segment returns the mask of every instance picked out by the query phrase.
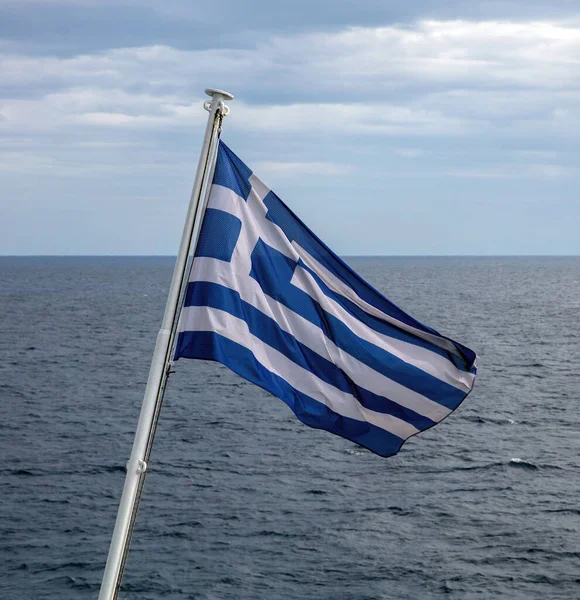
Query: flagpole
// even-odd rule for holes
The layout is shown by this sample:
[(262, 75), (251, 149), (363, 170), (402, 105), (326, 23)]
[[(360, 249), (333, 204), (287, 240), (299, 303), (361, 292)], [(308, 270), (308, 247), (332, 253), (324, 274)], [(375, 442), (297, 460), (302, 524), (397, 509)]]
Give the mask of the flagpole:
[(209, 115), (180, 246), (178, 252), (161, 327), (158, 334), (131, 454), (127, 467), (126, 477), (99, 595), (99, 600), (116, 600), (119, 590), (144, 481), (166, 382), (172, 362), (171, 355), (179, 314), (179, 305), (183, 294), (189, 254), (195, 251), (210, 184), (210, 178), (215, 166), (216, 153), (222, 119), (230, 112), (224, 101), (233, 100), (232, 94), (216, 89), (207, 89), (206, 93), (212, 98), (203, 104)]

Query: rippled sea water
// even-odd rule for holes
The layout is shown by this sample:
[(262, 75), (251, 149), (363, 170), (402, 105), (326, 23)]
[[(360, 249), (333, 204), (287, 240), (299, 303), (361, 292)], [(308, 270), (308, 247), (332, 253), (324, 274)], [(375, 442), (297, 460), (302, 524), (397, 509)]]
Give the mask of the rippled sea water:
[[(345, 600), (398, 599), (580, 599), (580, 258), (547, 258), (358, 258), (348, 260), (358, 271), (413, 316), (476, 350), (480, 357), (477, 388), (456, 413), (436, 427), (408, 441), (397, 457), (382, 459), (345, 440), (300, 424), (283, 403), (216, 364), (181, 360), (170, 382), (120, 599), (322, 599)], [(159, 326), (174, 260), (167, 258), (35, 258), (0, 258), (0, 596), (1, 600), (96, 599), (111, 535), (156, 333)]]

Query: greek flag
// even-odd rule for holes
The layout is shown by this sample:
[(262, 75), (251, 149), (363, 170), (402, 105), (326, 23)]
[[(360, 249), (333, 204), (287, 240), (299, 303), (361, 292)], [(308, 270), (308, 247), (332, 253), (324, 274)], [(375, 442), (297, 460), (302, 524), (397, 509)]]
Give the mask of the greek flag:
[(214, 360), (282, 399), (304, 424), (338, 434), (384, 457), (397, 453), (406, 439), (435, 425), (458, 407), (473, 387), (476, 370), (476, 356), (473, 351), (413, 319), (367, 283), (327, 247), (289, 209), (221, 140), (212, 186), (180, 318), (174, 359), (185, 358)]

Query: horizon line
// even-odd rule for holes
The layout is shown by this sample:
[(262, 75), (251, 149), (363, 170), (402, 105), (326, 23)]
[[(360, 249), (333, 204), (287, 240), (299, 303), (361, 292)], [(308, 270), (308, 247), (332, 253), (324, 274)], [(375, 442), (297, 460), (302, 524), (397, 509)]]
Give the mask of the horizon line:
[[(337, 254), (344, 258), (446, 258), (522, 258), (526, 257), (535, 258), (559, 257), (564, 258), (569, 258), (580, 257), (580, 253), (576, 254)], [(173, 258), (177, 257), (173, 254), (0, 254), (0, 259), (5, 258)]]

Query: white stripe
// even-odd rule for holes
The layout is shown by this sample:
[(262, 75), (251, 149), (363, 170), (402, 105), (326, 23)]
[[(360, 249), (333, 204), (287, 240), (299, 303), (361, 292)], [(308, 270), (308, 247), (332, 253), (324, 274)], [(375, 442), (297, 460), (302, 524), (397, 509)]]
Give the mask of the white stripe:
[(470, 391), (473, 384), (473, 375), (460, 370), (450, 361), (444, 357), (423, 347), (400, 340), (381, 333), (371, 328), (344, 309), (339, 303), (325, 295), (312, 275), (299, 265), (294, 272), (291, 283), (303, 291), (320, 304), (325, 311), (334, 316), (347, 326), (355, 335), (385, 350), (409, 364), (419, 368), (442, 381), (466, 392)]
[[(275, 321), (281, 329), (292, 335), (300, 342), (331, 362), (348, 374), (354, 383), (378, 395), (385, 397), (434, 421), (438, 422), (450, 413), (450, 409), (388, 378), (336, 346), (330, 339), (325, 336), (320, 328), (275, 300), (265, 295), (257, 282), (250, 277), (232, 272), (230, 264), (216, 259), (201, 257), (197, 257), (194, 262), (192, 273), (192, 279), (214, 283), (233, 289), (240, 294), (241, 299)], [(193, 307), (185, 307), (182, 311), (179, 331), (184, 331), (184, 322), (191, 322), (188, 313)]]
[(249, 177), (249, 181), (252, 187), (252, 191), (256, 196), (256, 197), (261, 203), (265, 197), (271, 190), (259, 179), (253, 174)]
[(392, 433), (403, 440), (420, 431), (405, 421), (391, 415), (376, 412), (361, 406), (355, 398), (318, 378), (315, 374), (297, 365), (277, 350), (267, 345), (263, 341), (251, 334), (245, 321), (231, 315), (224, 311), (208, 307), (190, 307), (183, 324), (186, 331), (208, 331), (215, 332), (249, 349), (263, 367), (282, 378), (297, 390), (324, 404), (337, 414), (360, 421), (365, 421)]

